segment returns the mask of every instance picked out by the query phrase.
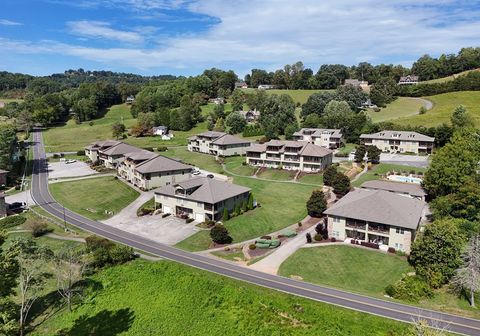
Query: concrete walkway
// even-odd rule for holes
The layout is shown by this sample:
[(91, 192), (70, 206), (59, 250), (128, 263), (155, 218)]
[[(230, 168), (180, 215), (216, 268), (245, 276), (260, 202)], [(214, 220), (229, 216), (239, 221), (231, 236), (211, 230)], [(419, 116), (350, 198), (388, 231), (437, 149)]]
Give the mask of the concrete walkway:
[(260, 271), (276, 275), (280, 266), (285, 260), (296, 252), (301, 247), (306, 244), (306, 239), (305, 235), (308, 233), (312, 234), (315, 230), (315, 224), (313, 226), (304, 231), (300, 234), (284, 243), (273, 252), (256, 263), (250, 266), (250, 268)]

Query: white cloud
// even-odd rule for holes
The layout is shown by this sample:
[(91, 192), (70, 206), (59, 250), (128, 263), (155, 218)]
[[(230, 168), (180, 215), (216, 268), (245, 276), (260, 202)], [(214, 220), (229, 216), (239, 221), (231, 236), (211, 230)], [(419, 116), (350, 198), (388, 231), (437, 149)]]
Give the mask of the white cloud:
[(23, 24), (21, 23), (5, 19), (0, 19), (0, 25), (7, 26), (18, 26)]
[[(374, 0), (300, 0), (227, 1), (217, 0), (178, 1), (132, 0), (106, 0), (101, 3), (129, 5), (136, 9), (149, 10), (171, 8), (185, 8), (195, 14), (218, 18), (218, 22), (204, 32), (172, 37), (158, 36), (156, 46), (148, 49), (122, 47), (114, 48), (94, 48), (65, 44), (52, 44), (52, 53), (59, 53), (90, 60), (133, 67), (140, 69), (173, 68), (188, 68), (194, 73), (203, 68), (213, 66), (243, 70), (259, 66), (271, 70), (299, 60), (316, 70), (322, 63), (335, 63), (352, 64), (365, 60), (376, 64), (391, 59), (405, 65), (425, 53), (437, 54), (455, 52), (466, 46), (478, 46), (480, 41), (480, 23), (478, 19), (479, 9), (471, 8), (466, 1), (439, 1), (394, 0), (381, 2)], [(135, 42), (142, 41), (141, 31), (117, 31), (104, 23), (81, 21), (69, 27), (79, 35)], [(456, 5), (454, 12), (446, 6)]]
[(130, 31), (126, 31), (118, 30), (111, 28), (109, 23), (98, 21), (93, 21), (83, 20), (81, 21), (75, 21), (67, 22), (67, 26), (69, 27), (71, 33), (79, 36), (97, 38), (105, 39), (110, 40), (116, 40), (122, 42), (129, 42), (138, 43), (143, 42), (143, 38), (141, 34), (137, 32)]

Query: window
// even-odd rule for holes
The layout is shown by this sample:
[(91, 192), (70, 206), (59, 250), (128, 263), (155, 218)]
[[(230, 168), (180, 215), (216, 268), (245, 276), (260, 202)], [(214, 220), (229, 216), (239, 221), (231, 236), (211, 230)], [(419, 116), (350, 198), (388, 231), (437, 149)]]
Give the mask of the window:
[(339, 238), (340, 234), (339, 235), (339, 231), (332, 231), (332, 236), (338, 238)]
[(396, 228), (396, 233), (399, 234), (404, 234), (404, 229), (402, 228)]
[(336, 223), (340, 223), (340, 218), (338, 217), (333, 217), (333, 222)]

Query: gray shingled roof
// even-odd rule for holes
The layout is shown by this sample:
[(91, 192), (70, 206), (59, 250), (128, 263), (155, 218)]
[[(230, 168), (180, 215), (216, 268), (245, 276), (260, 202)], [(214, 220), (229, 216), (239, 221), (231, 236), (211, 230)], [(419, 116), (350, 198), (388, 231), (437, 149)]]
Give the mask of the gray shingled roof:
[(145, 151), (142, 149), (128, 144), (122, 143), (120, 143), (116, 145), (108, 148), (108, 149), (102, 151), (103, 154), (111, 156), (116, 155), (123, 155), (128, 153)]
[(248, 144), (251, 142), (250, 141), (242, 139), (238, 137), (228, 134), (224, 134), (224, 135), (212, 141), (212, 144), (220, 145), (224, 145), (243, 144)]
[(294, 133), (293, 135), (296, 136), (303, 136), (305, 131), (309, 131), (312, 132), (311, 136), (314, 137), (320, 137), (324, 132), (328, 132), (333, 137), (338, 137), (338, 138), (342, 137), (342, 134), (340, 129), (330, 129), (310, 128), (303, 128), (299, 131)]
[(305, 156), (319, 157), (323, 157), (328, 155), (332, 153), (333, 152), (329, 149), (316, 145), (310, 143), (306, 143), (303, 149), (301, 150), (300, 155)]
[(130, 160), (137, 161), (148, 160), (153, 158), (157, 156), (158, 155), (154, 153), (146, 150), (140, 150), (142, 151), (138, 151), (124, 154), (125, 158)]
[(173, 185), (169, 185), (156, 189), (154, 193), (169, 196), (179, 197), (179, 195), (175, 195), (175, 190), (178, 188), (186, 189), (197, 188), (189, 196), (187, 193), (186, 197), (181, 197), (189, 200), (214, 204), (242, 194), (250, 191), (251, 189), (241, 186), (205, 177), (197, 177)]
[(331, 207), (324, 212), (324, 214), (360, 220), (416, 230), (422, 216), (423, 209), (426, 203), (420, 200), (381, 190), (356, 189), (350, 192)]
[(423, 189), (419, 184), (407, 183), (390, 181), (380, 180), (375, 180), (371, 181), (365, 181), (360, 187), (366, 189), (383, 190), (398, 193), (408, 194), (415, 197), (425, 197), (426, 193)]
[(156, 156), (138, 165), (135, 170), (142, 174), (149, 173), (164, 172), (168, 171), (185, 170), (190, 170), (193, 168), (190, 166), (182, 163), (167, 157), (160, 155)]
[(97, 149), (105, 147), (111, 147), (117, 145), (121, 143), (121, 141), (115, 140), (106, 140), (102, 141), (98, 141), (91, 144), (85, 147), (87, 149)]
[(371, 134), (363, 134), (359, 137), (362, 139), (377, 139), (390, 140), (417, 141), (430, 142), (434, 142), (435, 138), (426, 136), (422, 134), (416, 132), (404, 131), (394, 131), (387, 130)]
[(199, 136), (201, 137), (216, 138), (220, 137), (227, 134), (223, 132), (210, 131), (206, 131), (206, 132), (201, 133), (196, 136)]

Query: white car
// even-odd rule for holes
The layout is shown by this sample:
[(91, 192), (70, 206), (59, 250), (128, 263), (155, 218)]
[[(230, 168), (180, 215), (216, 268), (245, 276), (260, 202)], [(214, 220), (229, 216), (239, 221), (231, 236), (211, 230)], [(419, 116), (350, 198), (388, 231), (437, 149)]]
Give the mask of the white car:
[(74, 163), (78, 160), (72, 159), (70, 159), (64, 162), (67, 164)]
[(197, 169), (195, 170), (193, 170), (192, 175), (200, 175), (201, 172)]

